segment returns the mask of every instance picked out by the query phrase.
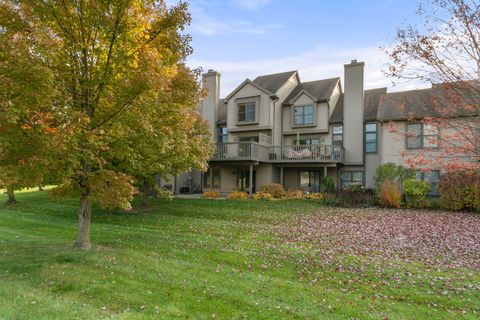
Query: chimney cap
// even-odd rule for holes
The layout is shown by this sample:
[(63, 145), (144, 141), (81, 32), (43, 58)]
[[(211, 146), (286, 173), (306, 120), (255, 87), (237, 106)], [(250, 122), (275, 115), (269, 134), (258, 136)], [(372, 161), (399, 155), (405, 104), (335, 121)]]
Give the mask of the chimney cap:
[(221, 76), (221, 74), (217, 71), (216, 71), (213, 69), (209, 69), (206, 74), (205, 72), (202, 76), (205, 77), (209, 76), (213, 76), (218, 75), (216, 76)]
[(349, 64), (345, 64), (344, 67), (347, 68), (347, 67), (360, 66), (358, 65), (364, 66), (364, 62), (363, 61), (359, 62), (358, 61), (357, 59), (352, 59), (350, 63)]

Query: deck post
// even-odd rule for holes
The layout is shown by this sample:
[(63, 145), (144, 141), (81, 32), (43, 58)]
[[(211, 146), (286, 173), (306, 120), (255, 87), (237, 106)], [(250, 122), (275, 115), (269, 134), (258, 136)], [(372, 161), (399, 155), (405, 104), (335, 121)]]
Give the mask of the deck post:
[(209, 169), (210, 169), (209, 175), (210, 177), (209, 176), (210, 180), (210, 190), (213, 190), (213, 168), (210, 167)]
[(253, 185), (253, 165), (250, 165), (249, 168), (249, 195), (251, 196), (253, 192), (252, 193), (253, 189), (252, 191)]
[(280, 183), (282, 186), (283, 188), (284, 184), (284, 169), (283, 171), (284, 167), (282, 165), (280, 168)]

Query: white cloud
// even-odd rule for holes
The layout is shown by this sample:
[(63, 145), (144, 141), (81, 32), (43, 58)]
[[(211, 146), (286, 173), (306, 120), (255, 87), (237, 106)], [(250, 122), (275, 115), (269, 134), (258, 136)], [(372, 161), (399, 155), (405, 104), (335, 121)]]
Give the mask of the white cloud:
[(232, 0), (233, 5), (242, 9), (249, 10), (256, 10), (263, 7), (267, 5), (272, 1), (270, 0)]
[(190, 11), (193, 17), (190, 30), (193, 34), (198, 34), (211, 36), (214, 35), (238, 33), (249, 34), (264, 34), (272, 30), (282, 28), (282, 24), (265, 24), (263, 25), (244, 20), (225, 19), (215, 18), (208, 14), (206, 9), (208, 9), (212, 5), (199, 0), (190, 3)]
[(226, 96), (237, 86), (247, 78), (253, 80), (256, 76), (293, 70), (298, 70), (302, 81), (309, 81), (341, 76), (343, 84), (343, 65), (354, 59), (365, 62), (365, 88), (368, 89), (382, 87), (388, 87), (390, 91), (408, 90), (427, 86), (417, 82), (397, 82), (395, 86), (391, 83), (395, 80), (387, 77), (383, 74), (389, 57), (377, 47), (368, 47), (351, 50), (334, 48), (329, 48), (325, 46), (319, 46), (309, 51), (298, 55), (292, 56), (244, 61), (213, 61), (189, 59), (188, 64), (193, 67), (201, 67), (205, 70), (214, 69), (222, 73), (221, 88), (222, 96)]

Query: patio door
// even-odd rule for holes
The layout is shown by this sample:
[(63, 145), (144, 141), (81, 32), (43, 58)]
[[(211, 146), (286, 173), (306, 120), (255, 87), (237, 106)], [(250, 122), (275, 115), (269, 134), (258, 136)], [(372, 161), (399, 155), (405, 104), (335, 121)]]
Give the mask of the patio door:
[(311, 192), (316, 192), (314, 193), (320, 192), (320, 187), (321, 175), (320, 171), (301, 171), (300, 174), (300, 187)]
[[(237, 187), (239, 191), (243, 191), (248, 190), (250, 183), (250, 175), (249, 170), (240, 170), (238, 171), (237, 172)], [(256, 171), (253, 171), (252, 174), (253, 179), (252, 182), (252, 193), (256, 192), (255, 191), (256, 179)]]

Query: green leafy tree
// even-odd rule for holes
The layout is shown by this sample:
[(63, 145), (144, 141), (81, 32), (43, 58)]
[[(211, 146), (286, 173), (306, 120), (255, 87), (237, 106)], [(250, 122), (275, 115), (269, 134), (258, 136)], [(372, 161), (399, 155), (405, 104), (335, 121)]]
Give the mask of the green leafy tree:
[[(134, 190), (133, 181), (136, 176), (148, 175), (162, 167), (165, 173), (194, 168), (204, 169), (211, 147), (206, 135), (206, 125), (195, 110), (195, 104), (202, 95), (195, 82), (197, 73), (185, 67), (184, 60), (191, 51), (189, 37), (181, 33), (190, 20), (185, 2), (168, 9), (163, 1), (143, 0), (66, 0), (62, 1), (50, 0), (36, 1), (19, 0), (0, 2), (0, 27), (3, 32), (24, 36), (29, 40), (29, 54), (40, 57), (52, 76), (51, 86), (59, 92), (51, 101), (55, 133), (49, 143), (51, 151), (47, 157), (50, 169), (59, 175), (59, 187), (54, 191), (56, 195), (75, 194), (80, 197), (77, 247), (86, 249), (90, 248), (91, 203), (96, 202), (104, 209), (118, 208), (129, 209)], [(175, 85), (182, 78), (189, 79), (191, 86)], [(155, 152), (160, 165), (150, 165), (154, 160)]]
[(19, 189), (40, 185), (47, 172), (46, 167), (47, 162), (42, 158), (47, 148), (49, 139), (56, 130), (50, 126), (50, 119), (49, 100), (53, 92), (49, 86), (50, 74), (39, 57), (29, 53), (29, 39), (19, 34), (0, 32), (0, 187), (7, 189), (7, 205), (16, 203), (14, 191)]

